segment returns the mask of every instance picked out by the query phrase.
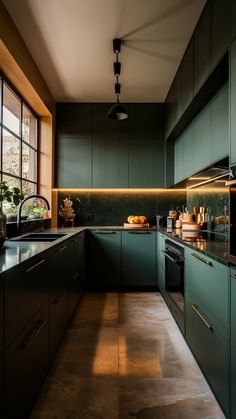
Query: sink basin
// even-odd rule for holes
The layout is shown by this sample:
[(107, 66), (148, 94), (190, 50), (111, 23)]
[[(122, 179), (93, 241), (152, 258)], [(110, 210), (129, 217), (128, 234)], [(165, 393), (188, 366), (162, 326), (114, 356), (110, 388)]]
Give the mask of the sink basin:
[(37, 242), (51, 242), (56, 240), (67, 235), (64, 233), (30, 233), (28, 235), (11, 239), (11, 241), (24, 242), (32, 242), (30, 241)]

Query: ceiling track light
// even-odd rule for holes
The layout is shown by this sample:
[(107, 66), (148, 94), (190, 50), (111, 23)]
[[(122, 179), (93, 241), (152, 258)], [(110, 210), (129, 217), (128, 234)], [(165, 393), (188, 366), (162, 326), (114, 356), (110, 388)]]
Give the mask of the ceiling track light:
[(121, 89), (121, 85), (119, 82), (119, 78), (121, 71), (121, 64), (118, 59), (118, 54), (119, 54), (121, 50), (121, 46), (122, 42), (121, 39), (114, 39), (113, 42), (113, 51), (116, 55), (116, 62), (114, 62), (114, 75), (116, 78), (115, 89), (115, 93), (117, 101), (110, 109), (108, 113), (109, 118), (111, 119), (118, 120), (122, 120), (128, 118), (128, 114), (125, 108), (125, 107), (120, 104), (119, 100)]

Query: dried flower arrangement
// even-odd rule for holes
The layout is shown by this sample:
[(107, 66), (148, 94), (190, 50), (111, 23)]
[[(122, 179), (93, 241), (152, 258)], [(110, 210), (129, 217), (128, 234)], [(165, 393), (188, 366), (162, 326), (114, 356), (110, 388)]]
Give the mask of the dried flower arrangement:
[(63, 203), (60, 205), (59, 214), (66, 222), (74, 220), (75, 216), (74, 210), (73, 207), (73, 202), (69, 196), (64, 199), (63, 198)]

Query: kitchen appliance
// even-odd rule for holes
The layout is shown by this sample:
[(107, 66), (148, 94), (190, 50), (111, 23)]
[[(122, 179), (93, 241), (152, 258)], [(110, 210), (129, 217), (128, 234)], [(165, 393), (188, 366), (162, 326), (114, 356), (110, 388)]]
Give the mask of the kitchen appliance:
[(165, 250), (162, 251), (165, 255), (165, 290), (168, 297), (167, 303), (172, 311), (173, 315), (181, 330), (184, 331), (184, 248), (169, 240), (165, 240)]
[(175, 221), (173, 217), (169, 216), (167, 218), (167, 232), (171, 232), (173, 230), (174, 226), (174, 221)]
[(156, 215), (156, 225), (158, 228), (162, 227), (166, 227), (167, 223), (167, 217), (162, 215)]

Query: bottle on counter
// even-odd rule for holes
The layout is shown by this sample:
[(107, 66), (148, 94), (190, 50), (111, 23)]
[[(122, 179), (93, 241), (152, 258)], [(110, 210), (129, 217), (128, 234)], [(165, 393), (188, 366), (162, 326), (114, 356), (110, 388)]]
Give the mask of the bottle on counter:
[(193, 210), (192, 217), (192, 221), (197, 223), (198, 216), (198, 212), (196, 207), (194, 207)]

